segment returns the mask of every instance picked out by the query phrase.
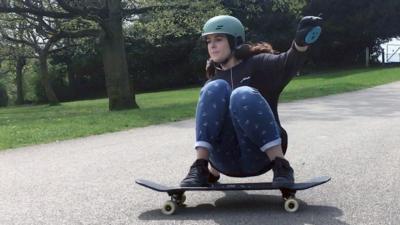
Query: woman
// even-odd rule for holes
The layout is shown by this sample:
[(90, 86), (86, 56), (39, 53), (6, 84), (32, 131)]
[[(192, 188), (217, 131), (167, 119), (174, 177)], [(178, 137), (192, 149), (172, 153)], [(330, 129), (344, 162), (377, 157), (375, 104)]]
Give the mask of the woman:
[(234, 17), (224, 15), (214, 17), (207, 21), (203, 28), (202, 37), (206, 42), (210, 58), (207, 63), (207, 73), (208, 81), (201, 90), (196, 112), (196, 141), (195, 146), (197, 158), (190, 168), (189, 172), (180, 185), (185, 187), (194, 186), (207, 186), (219, 179), (219, 173), (236, 177), (244, 177), (260, 175), (272, 168), (274, 174), (273, 182), (281, 188), (294, 183), (294, 174), (291, 166), (284, 156), (287, 146), (287, 134), (280, 124), (277, 109), (279, 95), (299, 69), (304, 62), (308, 46), (314, 43), (319, 37), (321, 30), (320, 25), (322, 18), (309, 16), (302, 18), (298, 26), (295, 39), (290, 49), (286, 52), (279, 54), (273, 54), (272, 48), (267, 44), (246, 45), (244, 28), (240, 21)]

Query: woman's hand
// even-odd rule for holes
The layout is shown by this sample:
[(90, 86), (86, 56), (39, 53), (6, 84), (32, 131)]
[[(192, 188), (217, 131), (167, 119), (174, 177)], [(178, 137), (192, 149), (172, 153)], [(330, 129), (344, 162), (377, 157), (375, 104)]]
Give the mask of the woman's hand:
[(295, 43), (297, 42), (294, 42), (294, 45), (297, 50), (297, 51), (302, 52), (303, 52), (307, 51), (308, 47), (309, 46), (299, 46)]
[(323, 21), (321, 17), (313, 16), (306, 16), (301, 19), (298, 25), (298, 26), (295, 39), (295, 45), (296, 47), (300, 52), (302, 47), (310, 46), (311, 45), (317, 41), (321, 33), (321, 27), (322, 21)]

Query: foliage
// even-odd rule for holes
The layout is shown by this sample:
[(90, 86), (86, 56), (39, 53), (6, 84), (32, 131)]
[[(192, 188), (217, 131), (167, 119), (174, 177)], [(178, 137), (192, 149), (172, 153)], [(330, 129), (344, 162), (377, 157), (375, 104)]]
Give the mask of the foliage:
[(63, 96), (68, 96), (68, 99), (83, 99), (99, 97), (106, 97), (105, 82), (105, 76), (102, 63), (102, 60), (99, 43), (93, 38), (86, 38), (84, 39), (75, 39), (71, 40), (69, 39), (63, 40), (68, 47), (61, 50), (52, 55), (50, 65), (53, 67), (64, 68), (61, 70), (57, 70), (58, 76), (59, 76), (66, 80), (64, 84), (68, 87), (66, 91), (68, 93), (63, 93)]
[[(136, 91), (146, 91), (200, 84), (204, 78), (203, 72), (207, 53), (203, 43), (199, 39), (200, 32), (205, 21), (215, 15), (228, 14), (238, 17), (246, 28), (246, 39), (251, 42), (264, 41), (270, 42), (277, 51), (286, 51), (293, 39), (298, 20), (301, 16), (323, 14), (324, 21), (321, 39), (311, 50), (313, 61), (316, 65), (326, 65), (356, 64), (364, 62), (365, 46), (372, 50), (371, 60), (375, 60), (381, 51), (379, 44), (393, 37), (400, 36), (400, 28), (397, 24), (400, 1), (396, 0), (379, 1), (349, 0), (205, 0), (121, 0), (122, 16), (124, 23), (125, 44), (130, 78)], [(46, 40), (56, 35), (51, 30), (66, 32), (81, 31), (87, 29), (99, 30), (104, 28), (103, 22), (107, 20), (106, 3), (102, 0), (76, 0), (70, 1), (60, 0), (30, 1), (15, 0), (0, 2), (1, 31), (11, 37), (37, 37), (39, 47), (44, 47)], [(103, 46), (98, 35), (92, 38), (77, 39), (63, 38), (50, 46), (49, 74), (57, 96), (64, 96), (59, 100), (67, 100), (100, 97), (106, 95), (104, 64), (101, 52)], [(16, 57), (22, 55), (29, 57), (38, 55), (21, 42), (7, 42), (3, 37), (0, 41), (0, 58), (8, 63), (0, 71), (8, 71), (0, 80), (6, 87), (11, 102), (16, 98), (15, 71)], [(24, 90), (28, 99), (33, 101), (33, 85), (39, 85), (38, 71), (32, 64), (33, 60), (28, 60), (24, 74)], [(30, 10), (44, 10), (42, 17), (27, 12), (11, 13), (4, 13), (6, 9), (1, 7), (7, 3)], [(35, 90), (40, 98), (44, 93), (42, 87)]]
[[(135, 88), (140, 91), (145, 91), (157, 89), (176, 87), (198, 83), (202, 73), (207, 54), (200, 47), (204, 45), (199, 40), (202, 26), (208, 19), (216, 15), (229, 13), (224, 10), (217, 0), (208, 0), (206, 1), (190, 1), (186, 10), (176, 9), (170, 9), (158, 8), (139, 18), (126, 26), (128, 60), (131, 73), (135, 82)], [(184, 4), (185, 0), (179, 3)]]
[(308, 4), (304, 11), (305, 14), (314, 15), (322, 13), (325, 21), (320, 43), (320, 50), (317, 57), (324, 61), (333, 64), (343, 63), (347, 64), (362, 63), (365, 59), (365, 48), (368, 47), (374, 52), (380, 52), (380, 44), (389, 40), (389, 39), (400, 35), (400, 29), (398, 23), (400, 8), (400, 1), (396, 0), (390, 0), (382, 1), (374, 0), (370, 1), (358, 0), (308, 0)]
[[(106, 95), (104, 76), (104, 72), (102, 68), (101, 58), (97, 55), (93, 54), (89, 54), (90, 50), (88, 50), (87, 55), (81, 55), (78, 53), (84, 49), (73, 51), (77, 54), (70, 55), (70, 65), (72, 68), (73, 78), (68, 77), (68, 65), (65, 64), (68, 54), (65, 55), (60, 52), (54, 55), (50, 61), (49, 70), (49, 75), (50, 81), (59, 100), (63, 102), (68, 101), (82, 99), (102, 98), (107, 96)], [(36, 102), (41, 103), (47, 102), (46, 101), (45, 91), (41, 84), (41, 80), (37, 77), (33, 81), (36, 98)], [(38, 69), (38, 65), (34, 66), (36, 73)]]
[[(63, 67), (59, 66), (53, 66), (49, 68), (49, 80), (54, 90), (57, 97), (60, 101), (66, 101), (71, 100), (71, 97), (69, 96), (67, 82), (65, 78), (65, 70)], [(34, 90), (36, 98), (36, 103), (46, 103), (47, 99), (45, 91), (42, 84), (41, 85), (41, 80), (39, 76), (37, 76), (34, 80)], [(37, 72), (38, 70), (38, 65), (35, 66), (36, 70)]]
[[(176, 8), (167, 9), (163, 8), (157, 8), (144, 15), (139, 17), (139, 19), (134, 21), (131, 25), (127, 26), (127, 35), (134, 39), (144, 39), (148, 42), (155, 45), (161, 46), (182, 38), (192, 37), (197, 37), (201, 34), (201, 29), (206, 20), (216, 15), (227, 13), (218, 2), (220, 1), (212, 0), (207, 0), (205, 1), (181, 1), (181, 4), (187, 3), (188, 7), (184, 9)], [(158, 1), (157, 2), (165, 4), (170, 1)]]
[(265, 41), (271, 43), (274, 47), (276, 49), (280, 51), (286, 51), (294, 37), (297, 22), (302, 9), (305, 5), (305, 0), (262, 0), (258, 1), (252, 0), (246, 0), (242, 1), (234, 0), (222, 0), (223, 4), (228, 10), (232, 11), (232, 15), (240, 19), (246, 28), (246, 37), (248, 41), (252, 42)]
[[(64, 38), (76, 38), (95, 34), (97, 28), (95, 23), (81, 18), (73, 18), (65, 14), (62, 8), (52, 0), (38, 1), (28, 1), (16, 0), (9, 2), (3, 1), (0, 5), (0, 12), (6, 12), (6, 14), (1, 14), (0, 18), (3, 26), (0, 31), (3, 38), (9, 42), (18, 45), (28, 46), (40, 62), (40, 83), (43, 87), (46, 98), (51, 105), (57, 105), (59, 100), (56, 95), (49, 79), (47, 60), (49, 54), (65, 47), (60, 40)], [(18, 61), (25, 62), (25, 59)], [(56, 15), (63, 15), (61, 17)]]

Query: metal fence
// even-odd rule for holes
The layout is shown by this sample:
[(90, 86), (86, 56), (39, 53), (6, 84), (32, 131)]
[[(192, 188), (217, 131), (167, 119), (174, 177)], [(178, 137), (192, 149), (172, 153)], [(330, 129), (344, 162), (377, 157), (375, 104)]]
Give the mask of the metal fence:
[(392, 44), (388, 43), (383, 45), (384, 55), (384, 63), (389, 63), (400, 62), (400, 44)]

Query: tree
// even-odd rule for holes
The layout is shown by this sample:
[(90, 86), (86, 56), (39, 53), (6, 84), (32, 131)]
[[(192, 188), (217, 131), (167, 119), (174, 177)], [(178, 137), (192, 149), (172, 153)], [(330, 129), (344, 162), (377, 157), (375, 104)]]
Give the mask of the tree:
[(106, 96), (104, 77), (104, 72), (101, 54), (99, 50), (98, 43), (95, 38), (85, 38), (81, 39), (66, 39), (62, 40), (63, 44), (65, 47), (51, 56), (51, 64), (62, 70), (58, 71), (65, 74), (68, 81), (68, 93), (66, 93), (70, 99), (82, 99), (96, 97), (102, 97)]
[[(140, 91), (146, 91), (170, 87), (177, 87), (198, 84), (199, 80), (204, 77), (204, 67), (207, 57), (204, 42), (200, 41), (200, 37), (203, 25), (211, 17), (222, 14), (229, 14), (229, 11), (225, 10), (219, 1), (215, 0), (204, 0), (200, 1), (193, 1), (183, 10), (176, 8), (156, 8), (126, 24), (126, 38), (129, 66), (131, 71), (135, 70), (134, 79), (136, 89)], [(169, 1), (158, 1), (164, 4)]]
[(129, 84), (128, 72), (123, 34), (122, 23), (125, 18), (133, 15), (137, 16), (156, 8), (163, 8), (180, 7), (183, 5), (173, 4), (167, 4), (169, 5), (154, 3), (158, 1), (110, 0), (59, 0), (51, 1), (54, 5), (55, 1), (62, 10), (57, 9), (44, 9), (40, 7), (42, 1), (38, 0), (9, 0), (11, 1), (2, 0), (0, 7), (0, 12), (7, 12), (24, 13), (55, 18), (60, 18), (69, 19), (79, 17), (96, 22), (102, 28), (101, 40), (103, 48), (103, 60), (106, 77), (106, 85), (109, 98), (109, 109), (113, 110), (135, 108), (137, 105)]
[(383, 1), (373, 0), (369, 1), (359, 0), (308, 0), (305, 8), (303, 14), (314, 15), (323, 14), (324, 21), (323, 28), (323, 32), (321, 37), (319, 57), (328, 63), (335, 64), (339, 63), (350, 64), (360, 63), (364, 61), (365, 49), (368, 46), (373, 52), (379, 51), (379, 45), (393, 37), (400, 36), (400, 28), (398, 24), (400, 8), (400, 1), (396, 0), (389, 0)]
[(290, 45), (294, 37), (296, 26), (302, 10), (305, 5), (305, 0), (261, 0), (257, 1), (251, 0), (244, 0), (240, 1), (236, 0), (223, 0), (222, 3), (227, 9), (231, 11), (233, 16), (237, 17), (243, 24), (246, 28), (246, 39), (253, 42), (264, 41), (271, 43), (277, 50), (282, 51), (286, 50)]
[[(59, 101), (58, 100), (51, 85), (48, 69), (48, 63), (47, 61), (49, 54), (56, 51), (64, 46), (57, 45), (57, 42), (64, 38), (77, 38), (89, 35), (95, 35), (98, 33), (96, 29), (91, 29), (91, 24), (83, 20), (73, 20), (48, 17), (45, 15), (39, 14), (33, 14), (28, 11), (20, 10), (16, 10), (15, 13), (7, 14), (8, 18), (3, 19), (2, 36), (5, 39), (11, 42), (31, 47), (34, 51), (39, 61), (40, 74), (41, 78), (41, 83), (44, 88), (48, 102), (52, 105), (57, 105)], [(41, 11), (51, 10), (56, 13), (58, 9), (52, 5), (50, 0), (47, 0), (36, 3), (31, 3), (30, 1), (14, 2), (14, 9), (23, 9), (19, 6), (29, 7), (34, 10)], [(19, 33), (15, 34), (14, 30), (19, 30)], [(74, 30), (75, 27), (78, 27), (79, 30)], [(73, 26), (75, 22), (78, 25)], [(10, 7), (8, 11), (12, 11)]]
[[(0, 58), (3, 60), (11, 61), (15, 68), (16, 79), (15, 77), (17, 92), (17, 98), (15, 102), (18, 105), (23, 104), (25, 101), (24, 97), (23, 82), (23, 70), (27, 62), (27, 59), (33, 57), (33, 52), (25, 44), (21, 43), (16, 43), (5, 40), (7, 39), (2, 39), (0, 46)], [(3, 21), (2, 26), (0, 29), (0, 34), (6, 33), (8, 32), (10, 36), (21, 38), (24, 32), (24, 22), (16, 20), (14, 15), (0, 15), (0, 21)], [(15, 29), (7, 29), (11, 20), (14, 25)]]

